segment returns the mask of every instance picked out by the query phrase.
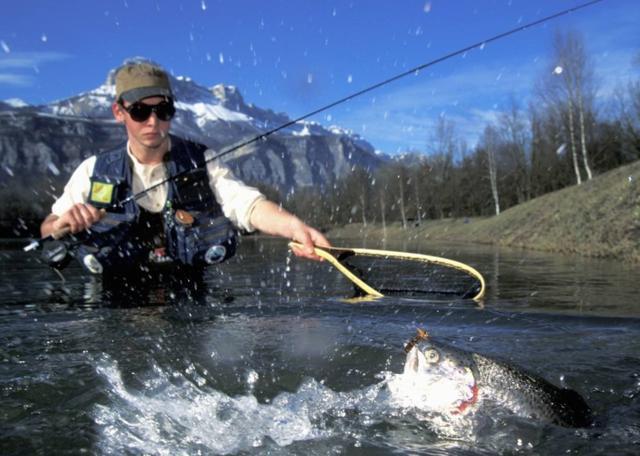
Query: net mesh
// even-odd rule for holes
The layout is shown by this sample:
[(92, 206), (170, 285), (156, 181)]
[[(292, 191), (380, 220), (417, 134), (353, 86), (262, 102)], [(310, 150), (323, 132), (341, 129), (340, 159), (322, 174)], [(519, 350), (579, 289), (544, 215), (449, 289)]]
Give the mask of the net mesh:
[(482, 284), (478, 278), (466, 271), (455, 267), (449, 264), (440, 264), (436, 262), (413, 258), (348, 252), (335, 255), (339, 262), (366, 283), (384, 295), (393, 296), (422, 297), (433, 299), (448, 298), (472, 299), (482, 290)]

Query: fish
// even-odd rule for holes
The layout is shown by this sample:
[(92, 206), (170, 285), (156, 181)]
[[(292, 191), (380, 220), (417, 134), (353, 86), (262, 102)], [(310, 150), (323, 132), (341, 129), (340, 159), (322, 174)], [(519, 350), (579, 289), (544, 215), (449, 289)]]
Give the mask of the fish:
[(493, 400), (508, 408), (517, 415), (545, 423), (552, 423), (560, 426), (577, 428), (588, 427), (593, 423), (594, 417), (593, 412), (581, 395), (573, 390), (559, 387), (519, 366), (471, 351), (467, 351), (433, 339), (421, 331), (404, 349), (407, 353), (403, 375), (405, 379), (404, 391), (407, 392), (406, 381), (411, 384), (410, 401), (416, 407), (428, 400), (429, 407), (447, 411), (453, 415), (463, 415), (478, 409), (484, 399)]

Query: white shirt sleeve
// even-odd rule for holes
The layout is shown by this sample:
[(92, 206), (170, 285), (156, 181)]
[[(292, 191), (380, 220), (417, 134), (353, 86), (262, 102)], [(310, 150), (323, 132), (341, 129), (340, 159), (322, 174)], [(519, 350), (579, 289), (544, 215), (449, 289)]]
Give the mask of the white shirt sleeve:
[(55, 215), (60, 216), (68, 210), (75, 204), (80, 203), (84, 203), (88, 201), (91, 185), (90, 181), (96, 161), (96, 156), (92, 156), (83, 161), (76, 169), (65, 186), (63, 194), (56, 200), (52, 206), (51, 213)]
[[(250, 221), (251, 213), (256, 203), (267, 198), (256, 188), (248, 186), (234, 176), (232, 172), (228, 167), (216, 160), (212, 160), (207, 163), (207, 168), (210, 185), (216, 199), (221, 206), (226, 217), (230, 219), (237, 227), (250, 232), (255, 230)], [(210, 149), (205, 152), (205, 157), (207, 160), (213, 157), (215, 152)]]

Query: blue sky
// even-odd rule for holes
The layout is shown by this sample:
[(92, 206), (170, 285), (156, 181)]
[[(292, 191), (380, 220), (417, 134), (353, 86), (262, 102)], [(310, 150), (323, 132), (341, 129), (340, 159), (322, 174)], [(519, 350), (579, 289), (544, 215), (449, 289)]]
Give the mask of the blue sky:
[[(0, 99), (19, 98), (33, 104), (46, 103), (92, 89), (103, 83), (108, 72), (128, 57), (141, 56), (157, 61), (174, 74), (188, 76), (201, 85), (210, 86), (220, 83), (237, 85), (247, 102), (297, 117), (365, 87), (460, 48), (583, 2), (574, 0), (390, 0), (296, 1), (190, 0), (186, 1), (114, 0), (109, 2), (24, 0), (0, 6)], [(640, 64), (633, 64), (633, 57), (640, 53), (640, 2), (636, 0), (607, 0), (596, 5), (523, 32), (435, 66), (310, 119), (326, 125), (340, 125), (361, 134), (376, 147), (390, 153), (412, 149), (427, 150), (436, 119), (442, 114), (455, 123), (457, 132), (471, 142), (513, 95), (525, 107), (535, 80), (549, 68), (552, 36), (556, 30), (574, 30), (582, 33), (595, 70), (603, 99), (619, 85), (640, 77)]]

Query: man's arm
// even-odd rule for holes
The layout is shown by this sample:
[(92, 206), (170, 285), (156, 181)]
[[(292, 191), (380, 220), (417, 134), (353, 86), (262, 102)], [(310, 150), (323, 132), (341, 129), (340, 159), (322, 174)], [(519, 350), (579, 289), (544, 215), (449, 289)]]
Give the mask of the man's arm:
[(303, 245), (302, 249), (294, 248), (293, 250), (295, 255), (304, 257), (315, 260), (322, 259), (314, 253), (314, 245), (329, 247), (330, 243), (319, 231), (307, 225), (297, 217), (274, 203), (265, 199), (261, 199), (255, 205), (252, 210), (250, 217), (250, 221), (253, 227), (267, 234), (281, 236), (298, 242)]

